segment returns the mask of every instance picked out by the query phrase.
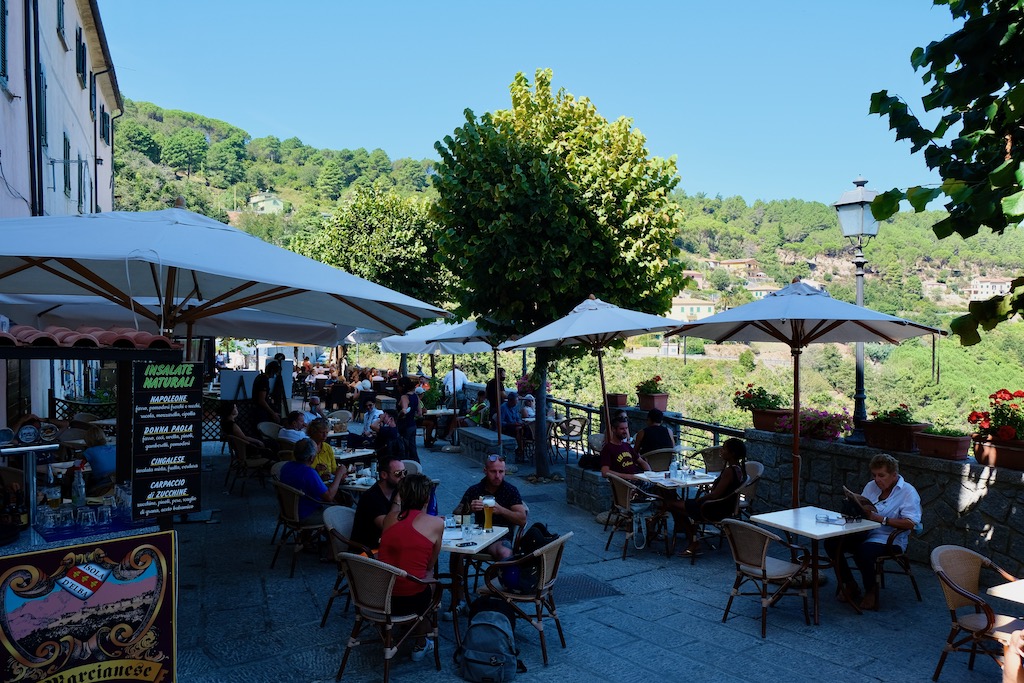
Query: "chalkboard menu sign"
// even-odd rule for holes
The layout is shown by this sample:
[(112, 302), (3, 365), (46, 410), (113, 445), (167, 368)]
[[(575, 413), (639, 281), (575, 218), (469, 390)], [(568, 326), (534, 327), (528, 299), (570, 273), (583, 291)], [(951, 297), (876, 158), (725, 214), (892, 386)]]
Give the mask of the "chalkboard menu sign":
[(136, 521), (163, 515), (188, 513), (200, 510), (202, 395), (202, 363), (165, 363), (137, 361), (132, 364), (133, 371), (132, 424), (133, 481), (132, 488), (132, 516)]

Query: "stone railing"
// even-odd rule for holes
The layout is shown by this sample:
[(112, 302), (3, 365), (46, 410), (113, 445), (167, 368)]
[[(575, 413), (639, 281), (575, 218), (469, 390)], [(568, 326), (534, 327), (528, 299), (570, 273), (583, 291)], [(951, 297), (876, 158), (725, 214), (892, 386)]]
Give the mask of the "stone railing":
[[(908, 552), (913, 560), (928, 563), (931, 550), (939, 545), (954, 544), (973, 549), (991, 558), (1009, 572), (1019, 576), (1024, 559), (1024, 525), (1019, 524), (1024, 510), (1024, 472), (980, 465), (972, 459), (965, 461), (951, 461), (907, 453), (893, 453), (900, 465), (900, 474), (920, 492), (923, 511), (923, 532), (911, 539)], [(873, 456), (884, 451), (868, 447), (803, 439), (800, 450), (802, 463), (800, 488), (801, 504), (840, 510), (843, 485), (858, 493), (870, 478), (869, 463)], [(765, 464), (764, 476), (759, 485), (757, 512), (791, 507), (792, 487), (792, 436), (750, 429), (746, 431), (747, 457)]]

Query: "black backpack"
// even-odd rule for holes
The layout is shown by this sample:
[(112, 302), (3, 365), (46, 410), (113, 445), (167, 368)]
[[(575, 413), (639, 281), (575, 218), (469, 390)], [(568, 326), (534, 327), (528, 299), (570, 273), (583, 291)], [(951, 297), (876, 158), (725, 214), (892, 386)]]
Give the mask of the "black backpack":
[[(529, 593), (536, 590), (540, 575), (540, 565), (538, 559), (517, 566), (504, 568), (500, 577), (500, 581), (506, 590), (517, 593)], [(549, 531), (544, 523), (536, 522), (523, 534), (516, 552), (510, 559), (516, 560), (531, 554), (538, 549), (558, 539), (558, 535)]]
[(515, 614), (504, 601), (493, 596), (484, 596), (474, 601), (470, 608), (470, 623), (462, 642), (453, 657), (459, 674), (464, 680), (482, 683), (497, 683), (514, 680), (519, 666), (514, 634)]

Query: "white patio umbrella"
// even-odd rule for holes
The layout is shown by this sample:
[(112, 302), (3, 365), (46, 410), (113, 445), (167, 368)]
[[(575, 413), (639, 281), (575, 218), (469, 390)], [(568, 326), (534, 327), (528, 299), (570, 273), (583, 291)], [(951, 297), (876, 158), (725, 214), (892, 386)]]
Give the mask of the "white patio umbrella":
[[(159, 313), (159, 302), (150, 296), (135, 299), (136, 311), (126, 308), (97, 296), (13, 295), (0, 293), (0, 313), (19, 323), (28, 324), (41, 328), (56, 325), (72, 328), (84, 325), (102, 327), (129, 327), (158, 333), (162, 332), (152, 318)], [(292, 339), (305, 345), (330, 346), (340, 343), (354, 328), (331, 323), (300, 318), (247, 308), (241, 308), (188, 322), (180, 321), (168, 331), (175, 336), (190, 338), (196, 336), (249, 338), (258, 339)]]
[(481, 342), (457, 342), (436, 340), (437, 336), (449, 332), (462, 325), (457, 323), (446, 323), (442, 321), (435, 322), (410, 330), (401, 335), (391, 335), (380, 340), (382, 352), (391, 353), (424, 354), (442, 353), (448, 355), (489, 352), (492, 348), (489, 344)]
[(619, 307), (591, 296), (577, 306), (565, 316), (513, 342), (508, 342), (499, 346), (503, 351), (539, 347), (557, 348), (562, 346), (583, 345), (591, 347), (597, 353), (604, 410), (605, 433), (610, 430), (610, 416), (607, 405), (605, 376), (603, 364), (603, 349), (615, 341), (637, 335), (668, 330), (678, 326), (681, 321)]
[(158, 299), (158, 313), (150, 314), (162, 330), (241, 308), (246, 308), (355, 327), (361, 326), (401, 333), (419, 319), (448, 316), (440, 308), (367, 281), (327, 265), (270, 244), (237, 229), (182, 208), (148, 212), (112, 212), (80, 215), (0, 219), (0, 294), (96, 295), (127, 308), (138, 296)]
[(800, 450), (800, 386), (799, 381), (800, 357), (803, 347), (813, 343), (886, 342), (895, 344), (904, 339), (930, 334), (945, 335), (944, 331), (832, 298), (825, 290), (803, 282), (796, 282), (761, 299), (679, 327), (668, 332), (665, 336), (680, 334), (718, 341), (748, 341), (779, 342), (790, 346), (793, 359), (793, 478), (792, 499), (794, 507), (799, 506)]

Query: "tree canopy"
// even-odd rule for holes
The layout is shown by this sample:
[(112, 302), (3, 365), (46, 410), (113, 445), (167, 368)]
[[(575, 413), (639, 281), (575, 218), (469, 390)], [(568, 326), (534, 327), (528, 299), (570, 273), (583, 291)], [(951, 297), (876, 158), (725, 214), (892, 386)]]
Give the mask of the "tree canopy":
[[(897, 138), (910, 140), (912, 154), (923, 151), (926, 166), (939, 172), (943, 184), (938, 188), (915, 187), (891, 190), (877, 197), (872, 208), (877, 219), (895, 214), (902, 199), (907, 199), (916, 211), (922, 211), (930, 201), (944, 194), (949, 215), (934, 224), (935, 235), (944, 238), (956, 233), (965, 238), (975, 236), (984, 225), (999, 235), (1024, 219), (1024, 140), (1021, 131), (1024, 105), (1024, 0), (934, 0), (934, 5), (947, 5), (953, 17), (965, 21), (959, 30), (912, 53), (911, 62), (915, 70), (924, 69), (922, 81), (932, 87), (922, 99), (923, 110), (944, 112), (933, 128), (925, 127), (904, 101), (884, 90), (872, 94), (870, 111), (886, 117)], [(954, 321), (952, 328), (965, 345), (979, 342), (978, 326), (988, 329), (1024, 310), (1024, 278), (1016, 278), (1010, 294), (983, 302), (972, 302), (968, 314)]]

